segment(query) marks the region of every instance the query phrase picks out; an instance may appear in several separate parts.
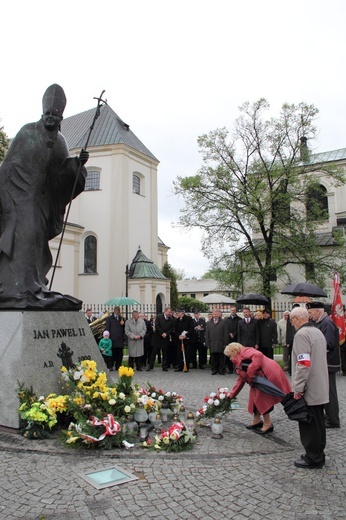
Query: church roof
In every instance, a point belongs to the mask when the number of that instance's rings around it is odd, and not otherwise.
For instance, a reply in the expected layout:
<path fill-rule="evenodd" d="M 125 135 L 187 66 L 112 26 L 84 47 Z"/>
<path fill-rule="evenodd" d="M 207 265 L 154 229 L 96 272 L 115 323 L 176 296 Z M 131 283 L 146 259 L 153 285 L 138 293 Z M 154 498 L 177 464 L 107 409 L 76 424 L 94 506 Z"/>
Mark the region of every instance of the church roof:
<path fill-rule="evenodd" d="M 316 245 L 323 247 L 326 246 L 333 246 L 337 245 L 332 232 L 316 232 L 315 236 L 316 240 Z M 253 239 L 252 242 L 256 248 L 260 249 L 264 248 L 265 244 L 265 242 L 263 238 L 259 238 L 257 239 Z M 243 252 L 250 251 L 250 247 L 247 243 L 246 245 L 239 249 L 239 251 Z"/>
<path fill-rule="evenodd" d="M 120 117 L 115 113 L 109 105 L 103 105 L 100 110 L 100 116 L 96 121 L 88 143 L 88 147 L 120 144 L 124 144 L 132 148 L 157 161 L 159 161 L 136 136 L 130 129 L 130 126 L 122 121 Z M 83 148 L 86 144 L 95 113 L 95 108 L 86 111 L 64 119 L 61 124 L 61 131 L 67 141 L 69 149 Z"/>
<path fill-rule="evenodd" d="M 154 262 L 147 258 L 139 248 L 130 266 L 129 273 L 129 278 L 132 279 L 144 278 L 163 279 L 167 279 L 162 273 L 160 269 L 154 263 Z"/>
<path fill-rule="evenodd" d="M 346 148 L 342 148 L 342 149 L 328 151 L 326 152 L 317 153 L 310 155 L 308 163 L 311 164 L 315 164 L 338 161 L 346 159 Z"/>

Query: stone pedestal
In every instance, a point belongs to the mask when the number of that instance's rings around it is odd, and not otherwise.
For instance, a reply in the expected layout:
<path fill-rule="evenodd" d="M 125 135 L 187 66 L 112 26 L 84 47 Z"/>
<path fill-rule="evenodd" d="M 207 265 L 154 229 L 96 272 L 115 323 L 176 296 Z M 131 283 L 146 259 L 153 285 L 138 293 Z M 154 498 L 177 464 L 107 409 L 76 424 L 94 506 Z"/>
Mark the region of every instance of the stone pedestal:
<path fill-rule="evenodd" d="M 50 393 L 67 393 L 62 389 L 61 366 L 67 362 L 61 359 L 58 355 L 63 343 L 69 348 L 72 354 L 67 361 L 76 364 L 85 359 L 91 359 L 96 361 L 99 370 L 106 370 L 105 364 L 89 326 L 83 313 L 76 311 L 0 311 L 0 427 L 19 429 L 19 418 L 18 413 L 19 401 L 17 395 L 18 381 L 33 389 L 38 396 L 42 395 L 46 396 Z"/>

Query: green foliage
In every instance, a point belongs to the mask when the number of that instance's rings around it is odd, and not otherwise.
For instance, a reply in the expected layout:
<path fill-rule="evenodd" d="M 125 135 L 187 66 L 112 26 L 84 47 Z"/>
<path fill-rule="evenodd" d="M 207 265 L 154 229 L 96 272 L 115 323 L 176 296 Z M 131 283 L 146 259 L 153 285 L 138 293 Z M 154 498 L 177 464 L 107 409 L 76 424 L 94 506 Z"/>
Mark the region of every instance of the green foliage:
<path fill-rule="evenodd" d="M 184 309 L 185 312 L 192 312 L 196 309 L 200 311 L 201 312 L 208 312 L 209 308 L 210 307 L 206 304 L 196 299 L 184 296 L 183 296 L 178 299 L 178 308 Z"/>
<path fill-rule="evenodd" d="M 8 149 L 10 140 L 9 139 L 3 129 L 3 127 L 0 127 L 0 163 L 2 162 Z"/>
<path fill-rule="evenodd" d="M 174 270 L 171 265 L 167 262 L 166 261 L 162 268 L 162 274 L 168 278 L 170 279 L 170 306 L 174 309 L 178 307 L 178 296 L 177 281 L 177 277 Z"/>
<path fill-rule="evenodd" d="M 315 122 L 318 111 L 314 106 L 303 103 L 296 105 L 284 104 L 278 117 L 264 117 L 270 106 L 265 99 L 261 99 L 251 105 L 247 103 L 240 107 L 240 116 L 235 122 L 232 134 L 224 127 L 198 137 L 198 143 L 203 160 L 203 164 L 197 174 L 189 177 L 178 177 L 174 184 L 175 193 L 184 197 L 185 205 L 181 213 L 180 226 L 190 229 L 196 225 L 204 231 L 203 249 L 205 256 L 211 260 L 211 270 L 218 279 L 223 278 L 234 285 L 241 291 L 245 284 L 251 285 L 251 292 L 260 292 L 271 298 L 272 292 L 271 281 L 277 277 L 289 283 L 290 267 L 295 264 L 305 267 L 307 279 L 319 284 L 338 267 L 338 263 L 345 253 L 344 247 L 336 247 L 332 255 L 323 251 L 316 241 L 316 228 L 326 220 L 326 211 L 319 181 L 322 174 L 328 178 L 328 184 L 335 187 L 345 182 L 345 175 L 335 166 L 323 167 L 310 161 L 309 151 L 306 146 L 306 140 L 313 141 L 317 132 Z M 319 202 L 310 203 L 316 194 L 319 189 Z M 343 239 L 334 245 L 343 245 Z"/>

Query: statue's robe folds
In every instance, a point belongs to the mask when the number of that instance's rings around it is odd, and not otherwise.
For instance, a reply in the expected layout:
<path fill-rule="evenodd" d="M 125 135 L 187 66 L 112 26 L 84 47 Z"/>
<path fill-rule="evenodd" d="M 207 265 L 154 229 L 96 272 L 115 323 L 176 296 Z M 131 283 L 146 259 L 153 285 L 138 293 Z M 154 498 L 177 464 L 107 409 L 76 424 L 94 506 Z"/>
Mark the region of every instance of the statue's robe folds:
<path fill-rule="evenodd" d="M 46 276 L 52 265 L 52 259 L 48 242 L 62 231 L 65 208 L 70 200 L 76 176 L 78 175 L 74 198 L 84 190 L 86 169 L 80 166 L 79 157 L 70 158 L 66 141 L 60 132 L 53 133 L 46 130 L 41 121 L 25 125 L 14 139 L 0 168 L 0 309 L 79 309 L 82 303 L 75 298 L 48 290 Z"/>

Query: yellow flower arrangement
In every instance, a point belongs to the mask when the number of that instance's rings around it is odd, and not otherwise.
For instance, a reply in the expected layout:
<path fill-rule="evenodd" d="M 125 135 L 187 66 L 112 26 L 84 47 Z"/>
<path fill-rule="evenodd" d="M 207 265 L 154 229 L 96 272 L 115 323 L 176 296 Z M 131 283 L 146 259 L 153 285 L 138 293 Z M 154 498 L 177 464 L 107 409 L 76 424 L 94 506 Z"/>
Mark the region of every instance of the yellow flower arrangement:
<path fill-rule="evenodd" d="M 133 368 L 130 367 L 120 366 L 118 370 L 118 374 L 120 378 L 125 376 L 126 377 L 132 378 L 134 374 L 134 372 Z"/>
<path fill-rule="evenodd" d="M 69 396 L 65 395 L 61 395 L 57 396 L 56 394 L 49 394 L 51 395 L 47 396 L 46 401 L 51 409 L 56 413 L 59 412 L 59 413 L 66 412 Z"/>

